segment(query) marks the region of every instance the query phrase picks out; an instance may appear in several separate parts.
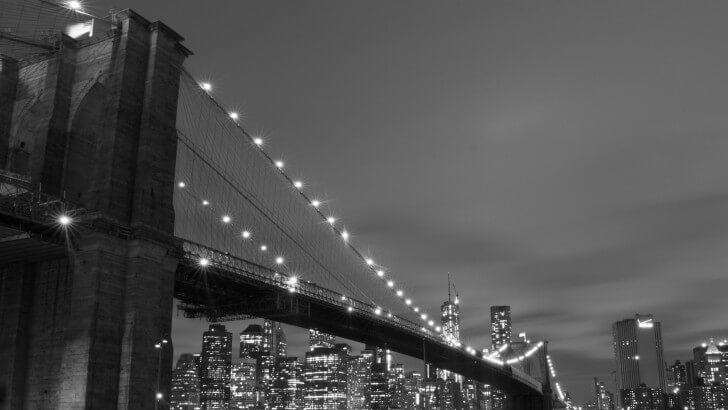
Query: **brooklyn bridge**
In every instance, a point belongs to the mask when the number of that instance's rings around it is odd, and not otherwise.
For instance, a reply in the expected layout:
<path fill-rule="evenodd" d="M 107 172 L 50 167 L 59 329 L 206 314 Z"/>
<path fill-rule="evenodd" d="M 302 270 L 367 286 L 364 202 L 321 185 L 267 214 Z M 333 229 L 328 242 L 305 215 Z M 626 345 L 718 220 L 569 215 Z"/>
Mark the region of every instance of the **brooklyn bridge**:
<path fill-rule="evenodd" d="M 550 409 L 561 393 L 548 362 L 547 343 L 534 343 L 529 353 L 507 358 L 448 338 L 427 308 L 437 303 L 408 293 L 404 284 L 349 240 L 349 233 L 307 187 L 266 151 L 266 141 L 247 132 L 235 114 L 214 98 L 211 85 L 187 72 L 184 63 L 193 53 L 184 46 L 183 37 L 161 22 L 152 22 L 128 9 L 103 18 L 40 0 L 22 2 L 0 1 L 0 395 L 0 408 L 147 409 L 155 406 L 158 352 L 150 347 L 170 332 L 175 298 L 188 316 L 224 321 L 244 314 L 322 331 L 356 341 L 386 348 L 492 386 L 504 392 L 511 409 Z M 172 354 L 165 352 L 159 394 L 168 395 Z"/>

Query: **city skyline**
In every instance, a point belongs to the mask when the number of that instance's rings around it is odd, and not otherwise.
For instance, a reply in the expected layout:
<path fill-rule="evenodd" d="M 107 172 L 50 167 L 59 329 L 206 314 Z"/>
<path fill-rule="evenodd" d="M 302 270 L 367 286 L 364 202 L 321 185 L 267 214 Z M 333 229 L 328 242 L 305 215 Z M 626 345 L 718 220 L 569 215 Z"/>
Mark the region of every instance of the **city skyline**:
<path fill-rule="evenodd" d="M 27 406 L 144 407 L 168 399 L 171 363 L 179 358 L 181 386 L 199 369 L 199 395 L 203 402 L 223 401 L 246 390 L 252 369 L 260 387 L 271 388 L 273 371 L 293 382 L 316 365 L 342 379 L 344 356 L 363 347 L 331 333 L 368 341 L 362 349 L 375 352 L 368 373 L 381 393 L 387 376 L 405 386 L 405 370 L 421 367 L 420 357 L 398 357 L 403 366 L 389 375 L 390 348 L 415 356 L 431 353 L 440 366 L 459 368 L 469 377 L 488 379 L 522 405 L 542 408 L 541 392 L 551 387 L 581 403 L 610 396 L 628 407 L 718 403 L 728 394 L 728 326 L 725 269 L 728 264 L 728 123 L 724 119 L 728 54 L 723 52 L 728 4 L 714 2 L 699 8 L 680 0 L 590 4 L 561 0 L 552 3 L 488 2 L 443 3 L 435 0 L 300 3 L 240 1 L 208 8 L 192 1 L 0 1 L 0 55 L 0 168 L 2 359 L 0 402 Z M 476 393 L 476 384 L 425 380 L 423 390 Z M 226 321 L 257 316 L 326 330 L 298 328 L 266 320 Z M 558 384 L 540 386 L 538 378 L 558 373 Z M 292 355 L 310 363 L 303 369 L 285 361 Z M 341 404 L 343 380 L 337 380 L 336 399 Z M 485 351 L 503 347 L 502 357 Z M 283 381 L 275 394 L 288 394 Z"/>
<path fill-rule="evenodd" d="M 614 319 L 648 311 L 663 321 L 666 358 L 675 358 L 709 335 L 723 337 L 728 320 L 712 313 L 728 309 L 721 292 L 728 234 L 726 166 L 722 153 L 728 150 L 721 106 L 728 87 L 722 78 L 728 67 L 720 40 L 728 35 L 722 19 L 728 5 L 715 3 L 699 8 L 675 1 L 632 5 L 552 3 L 531 8 L 509 3 L 465 3 L 456 8 L 432 3 L 376 2 L 345 7 L 329 1 L 306 6 L 240 2 L 221 15 L 196 3 L 129 1 L 124 5 L 161 19 L 184 34 L 195 55 L 188 61 L 190 69 L 215 85 L 215 96 L 240 111 L 247 127 L 266 136 L 266 143 L 315 189 L 347 224 L 354 240 L 399 274 L 403 283 L 435 312 L 441 301 L 445 272 L 451 272 L 463 300 L 462 317 L 475 318 L 492 305 L 511 304 L 519 330 L 551 341 L 551 354 L 565 358 L 559 369 L 577 399 L 589 397 L 593 374 L 608 374 L 614 368 L 610 326 Z M 469 343 L 488 346 L 487 322 L 469 319 L 462 322 L 461 334 Z"/>

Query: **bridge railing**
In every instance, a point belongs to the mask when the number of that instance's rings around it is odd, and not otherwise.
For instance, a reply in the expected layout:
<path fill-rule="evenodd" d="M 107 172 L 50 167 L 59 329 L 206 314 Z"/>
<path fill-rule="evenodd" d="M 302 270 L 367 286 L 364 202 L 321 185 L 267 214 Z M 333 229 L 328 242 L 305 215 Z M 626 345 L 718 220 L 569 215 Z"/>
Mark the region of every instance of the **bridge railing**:
<path fill-rule="evenodd" d="M 29 179 L 24 176 L 0 170 L 0 212 L 28 221 L 39 223 L 46 223 L 56 218 L 62 214 L 73 216 L 85 211 L 83 207 L 54 195 L 43 192 L 41 184 L 32 184 Z"/>

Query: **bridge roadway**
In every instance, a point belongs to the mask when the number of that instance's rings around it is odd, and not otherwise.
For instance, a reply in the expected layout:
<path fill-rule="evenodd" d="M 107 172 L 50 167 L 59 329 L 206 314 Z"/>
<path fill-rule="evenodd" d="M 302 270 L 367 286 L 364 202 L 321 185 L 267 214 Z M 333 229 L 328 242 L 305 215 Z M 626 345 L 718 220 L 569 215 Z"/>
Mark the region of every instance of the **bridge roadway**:
<path fill-rule="evenodd" d="M 402 318 L 375 313 L 376 306 L 337 293 L 317 284 L 304 281 L 292 283 L 291 279 L 270 269 L 182 239 L 173 238 L 177 244 L 179 261 L 175 277 L 175 297 L 184 303 L 189 311 L 197 311 L 203 315 L 226 315 L 245 314 L 262 317 L 305 328 L 314 328 L 344 338 L 387 348 L 395 352 L 424 360 L 432 365 L 496 387 L 512 397 L 511 407 L 517 409 L 540 409 L 549 407 L 542 393 L 542 383 L 506 364 L 502 365 L 483 359 L 481 352 L 470 353 L 464 348 L 449 345 L 437 335 L 417 324 Z M 144 234 L 97 217 L 94 212 L 82 209 L 58 198 L 38 193 L 36 187 L 7 175 L 0 174 L 0 266 L 20 260 L 40 260 L 68 255 L 73 236 L 80 235 L 85 231 L 100 232 L 128 239 Z M 74 215 L 73 226 L 69 229 L 70 235 L 58 226 L 56 219 L 61 211 Z M 203 258 L 206 266 L 200 265 Z"/>

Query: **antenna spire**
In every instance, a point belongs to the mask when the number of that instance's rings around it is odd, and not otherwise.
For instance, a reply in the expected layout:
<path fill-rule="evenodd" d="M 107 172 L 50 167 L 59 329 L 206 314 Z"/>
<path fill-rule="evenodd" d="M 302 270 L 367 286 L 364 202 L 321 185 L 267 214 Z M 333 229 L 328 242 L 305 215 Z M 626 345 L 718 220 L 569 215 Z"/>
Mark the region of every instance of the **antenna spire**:
<path fill-rule="evenodd" d="M 451 300 L 451 285 L 450 278 L 450 274 L 449 272 L 447 273 L 448 279 L 448 302 L 452 301 Z"/>

